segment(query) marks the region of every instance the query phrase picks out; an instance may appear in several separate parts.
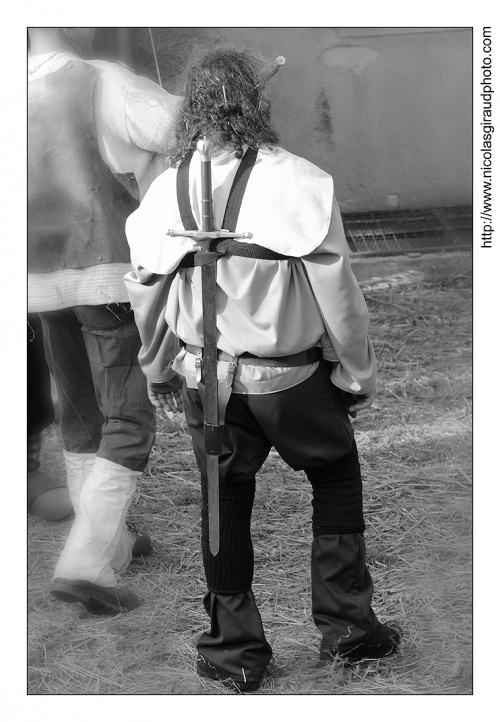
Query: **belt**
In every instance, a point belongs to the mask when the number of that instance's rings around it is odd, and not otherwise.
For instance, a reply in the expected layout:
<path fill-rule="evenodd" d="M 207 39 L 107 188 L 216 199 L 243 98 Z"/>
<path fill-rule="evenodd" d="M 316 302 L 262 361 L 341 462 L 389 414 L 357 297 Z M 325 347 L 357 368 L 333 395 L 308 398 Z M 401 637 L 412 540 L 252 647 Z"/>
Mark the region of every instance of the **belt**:
<path fill-rule="evenodd" d="M 255 366 L 278 367 L 296 367 L 308 365 L 321 360 L 322 354 L 320 347 L 313 347 L 313 348 L 291 355 L 276 357 L 260 357 L 247 352 L 235 357 L 219 349 L 216 354 L 218 360 Z M 185 348 L 187 352 L 199 357 L 203 356 L 203 347 L 189 344 L 182 344 Z"/>

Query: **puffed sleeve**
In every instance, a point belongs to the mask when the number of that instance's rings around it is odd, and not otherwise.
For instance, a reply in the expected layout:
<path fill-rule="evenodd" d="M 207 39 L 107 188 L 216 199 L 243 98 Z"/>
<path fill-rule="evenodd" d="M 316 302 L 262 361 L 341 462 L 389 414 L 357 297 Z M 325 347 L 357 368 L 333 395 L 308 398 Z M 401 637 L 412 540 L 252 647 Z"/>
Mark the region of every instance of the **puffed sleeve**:
<path fill-rule="evenodd" d="M 339 209 L 335 197 L 333 197 L 331 220 L 328 233 L 323 242 L 310 254 L 301 258 L 305 268 L 333 350 L 330 354 L 330 359 L 334 362 L 331 381 L 340 388 L 353 394 L 364 394 L 372 391 L 376 388 L 377 369 L 373 346 L 368 335 L 369 318 L 366 303 L 349 261 L 349 249 L 344 233 Z M 325 348 L 324 355 L 328 360 L 329 356 Z"/>
<path fill-rule="evenodd" d="M 172 386 L 178 386 L 181 382 L 176 372 L 170 367 L 177 350 L 176 343 L 176 338 L 169 328 L 165 318 L 165 309 L 174 274 L 164 275 L 153 274 L 132 261 L 133 270 L 127 274 L 124 279 L 141 339 L 142 345 L 138 357 L 142 369 L 146 377 L 151 381 L 157 383 L 173 382 Z"/>
<path fill-rule="evenodd" d="M 127 89 L 125 105 L 125 117 L 130 138 L 137 147 L 165 156 L 175 145 L 175 127 L 178 115 L 183 98 L 169 93 L 151 80 L 134 75 Z"/>

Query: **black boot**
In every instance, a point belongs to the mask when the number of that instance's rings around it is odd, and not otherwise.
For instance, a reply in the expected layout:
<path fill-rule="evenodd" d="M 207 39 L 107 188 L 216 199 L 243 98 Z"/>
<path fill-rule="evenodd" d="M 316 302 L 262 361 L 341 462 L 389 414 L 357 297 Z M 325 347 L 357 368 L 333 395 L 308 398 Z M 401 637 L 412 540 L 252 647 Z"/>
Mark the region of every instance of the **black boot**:
<path fill-rule="evenodd" d="M 355 648 L 350 648 L 344 651 L 339 650 L 339 657 L 346 666 L 354 665 L 362 661 L 368 661 L 390 656 L 396 653 L 400 647 L 401 634 L 400 630 L 393 626 L 386 625 L 379 622 L 374 631 L 366 637 L 365 641 L 360 643 Z M 324 651 L 320 653 L 320 661 L 332 661 L 332 652 Z"/>
<path fill-rule="evenodd" d="M 364 539 L 361 533 L 353 534 L 333 534 L 317 537 L 313 540 L 311 562 L 312 600 L 312 612 L 314 621 L 322 635 L 320 650 L 320 660 L 327 661 L 339 658 L 348 663 L 354 663 L 366 658 L 387 656 L 397 651 L 399 643 L 399 635 L 397 631 L 379 623 L 371 607 L 373 584 L 367 567 Z"/>
<path fill-rule="evenodd" d="M 272 655 L 272 650 L 265 637 L 261 619 L 252 591 L 231 595 L 223 595 L 207 592 L 204 598 L 204 606 L 211 619 L 211 629 L 200 636 L 197 645 L 198 656 L 196 661 L 198 674 L 221 682 L 226 686 L 241 692 L 249 692 L 257 690 L 262 680 L 264 673 Z"/>

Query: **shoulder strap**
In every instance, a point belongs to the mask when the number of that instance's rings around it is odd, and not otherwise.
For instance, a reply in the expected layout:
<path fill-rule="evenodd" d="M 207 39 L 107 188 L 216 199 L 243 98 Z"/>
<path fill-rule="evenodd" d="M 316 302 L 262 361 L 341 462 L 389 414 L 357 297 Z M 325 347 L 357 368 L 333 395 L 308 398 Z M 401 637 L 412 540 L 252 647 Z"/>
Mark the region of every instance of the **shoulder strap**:
<path fill-rule="evenodd" d="M 235 232 L 239 214 L 245 190 L 252 170 L 255 164 L 259 150 L 248 148 L 240 163 L 231 188 L 222 224 L 222 228 L 231 232 Z"/>
<path fill-rule="evenodd" d="M 249 147 L 241 160 L 231 188 L 221 228 L 234 232 L 236 227 L 243 197 L 251 172 L 256 162 L 258 151 Z M 176 182 L 178 205 L 183 225 L 185 230 L 199 230 L 192 212 L 189 191 L 189 167 L 192 154 L 182 162 L 178 170 Z"/>

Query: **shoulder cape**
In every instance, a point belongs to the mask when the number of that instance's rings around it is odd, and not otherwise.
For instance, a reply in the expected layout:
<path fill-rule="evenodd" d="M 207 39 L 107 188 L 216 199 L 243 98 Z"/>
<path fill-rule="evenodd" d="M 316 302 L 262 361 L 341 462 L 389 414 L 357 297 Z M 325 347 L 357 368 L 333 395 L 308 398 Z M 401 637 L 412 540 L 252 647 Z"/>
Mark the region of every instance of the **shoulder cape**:
<path fill-rule="evenodd" d="M 237 232 L 250 231 L 253 237 L 247 242 L 257 244 L 284 255 L 299 257 L 312 253 L 324 240 L 329 230 L 333 203 L 333 181 L 330 175 L 308 161 L 280 148 L 272 152 L 260 151 L 248 183 L 239 216 Z M 169 273 L 174 271 L 183 257 L 194 249 L 196 243 L 188 238 L 166 236 L 167 229 L 183 229 L 176 197 L 176 169 L 168 169 L 152 185 L 139 208 L 128 218 L 126 230 L 132 257 L 136 263 L 155 273 Z M 190 189 L 199 186 L 199 157 L 195 152 L 190 167 Z M 200 209 L 193 206 L 193 213 L 200 226 Z M 214 195 L 219 186 L 214 185 Z"/>

